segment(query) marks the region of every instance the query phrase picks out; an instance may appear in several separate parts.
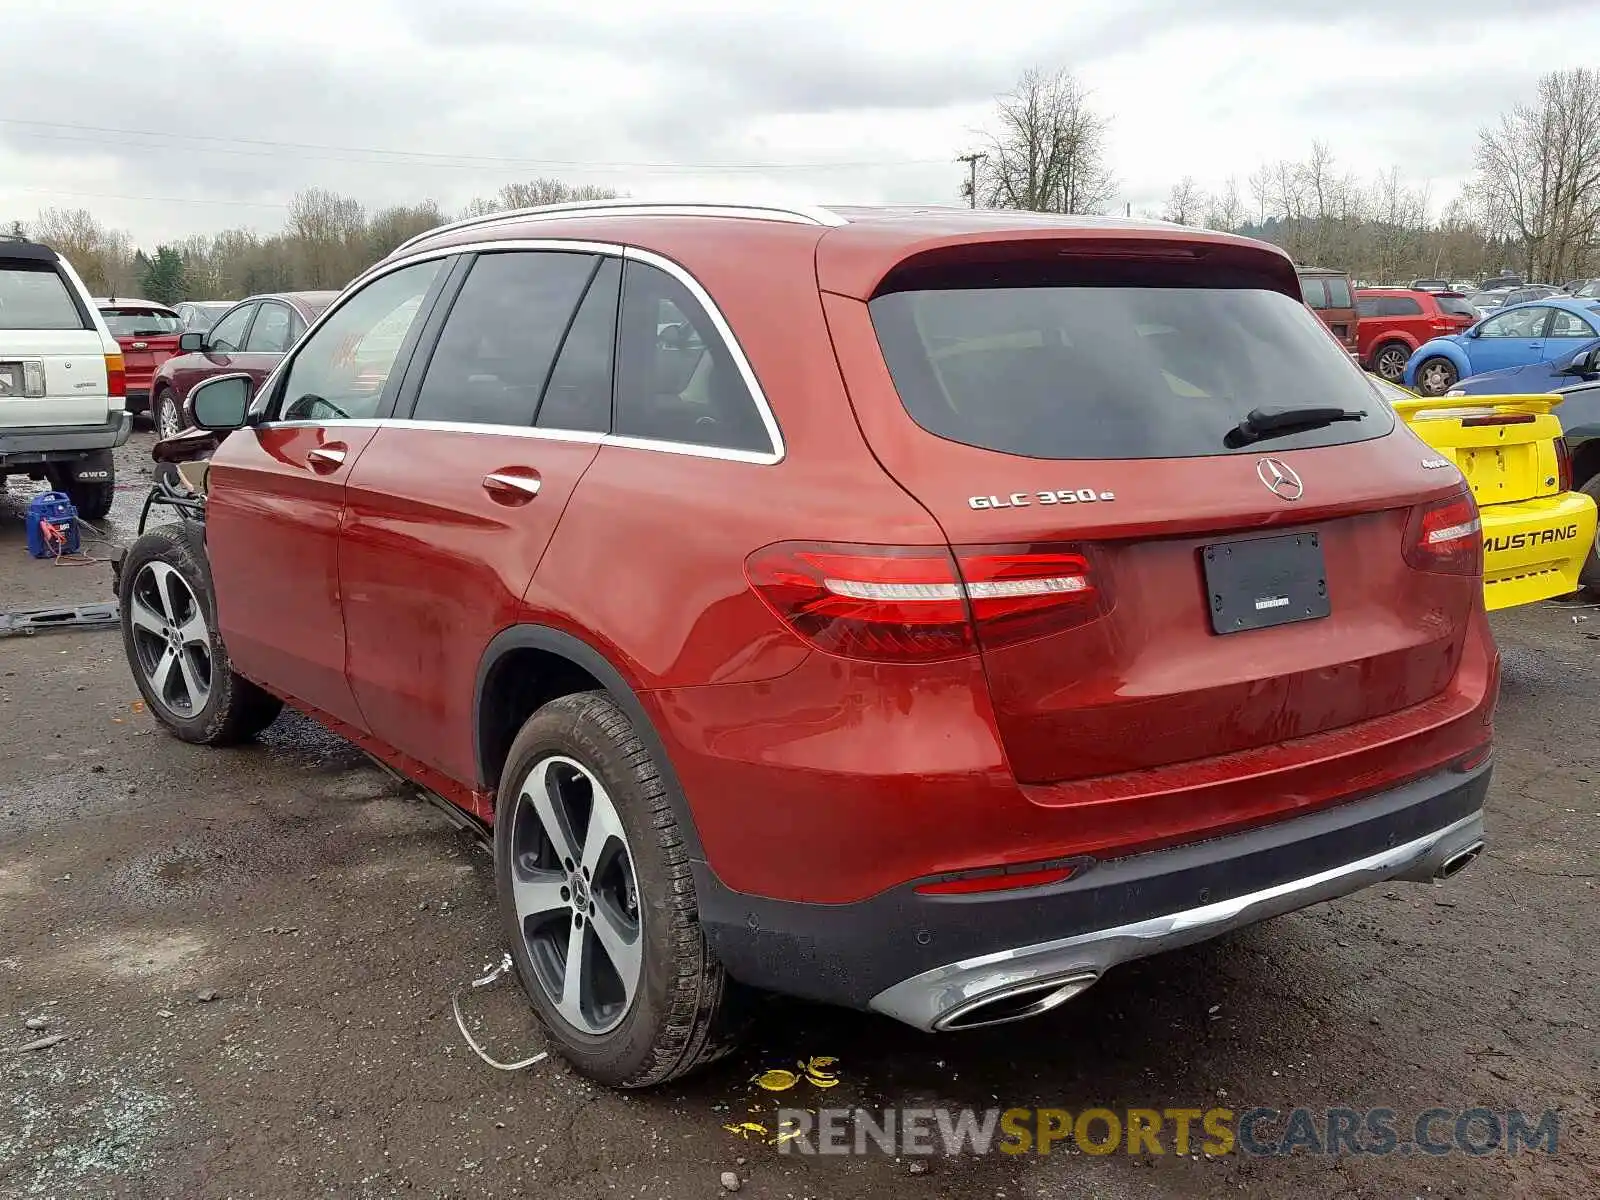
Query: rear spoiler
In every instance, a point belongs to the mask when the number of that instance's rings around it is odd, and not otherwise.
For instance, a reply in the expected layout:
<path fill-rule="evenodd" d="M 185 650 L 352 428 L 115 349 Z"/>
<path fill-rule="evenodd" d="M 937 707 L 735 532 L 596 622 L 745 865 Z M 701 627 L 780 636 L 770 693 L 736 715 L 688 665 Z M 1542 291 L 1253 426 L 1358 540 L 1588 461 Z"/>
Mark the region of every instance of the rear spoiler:
<path fill-rule="evenodd" d="M 1494 415 L 1537 417 L 1551 413 L 1566 397 L 1558 393 L 1545 394 L 1456 396 L 1435 398 L 1420 397 L 1391 401 L 1391 407 L 1407 421 L 1461 418 L 1478 418 L 1490 415 L 1483 410 L 1491 410 Z"/>

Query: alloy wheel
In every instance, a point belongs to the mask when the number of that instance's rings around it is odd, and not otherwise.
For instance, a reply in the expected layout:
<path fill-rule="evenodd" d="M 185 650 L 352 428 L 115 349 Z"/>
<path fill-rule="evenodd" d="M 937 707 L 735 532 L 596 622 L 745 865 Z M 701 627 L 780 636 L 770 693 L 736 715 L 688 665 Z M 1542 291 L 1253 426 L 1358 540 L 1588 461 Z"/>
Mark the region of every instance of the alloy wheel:
<path fill-rule="evenodd" d="M 1454 371 L 1448 364 L 1438 360 L 1433 360 L 1423 366 L 1418 375 L 1419 389 L 1425 394 L 1431 396 L 1441 396 L 1456 380 Z"/>
<path fill-rule="evenodd" d="M 163 561 L 151 560 L 140 569 L 129 592 L 129 619 L 138 665 L 155 697 L 173 714 L 191 718 L 204 709 L 212 687 L 212 664 L 210 635 L 202 607 L 192 588 L 178 571 Z"/>
<path fill-rule="evenodd" d="M 164 393 L 157 405 L 156 422 L 160 439 L 165 440 L 178 436 L 182 431 L 182 423 L 179 417 L 177 404 L 170 394 Z"/>
<path fill-rule="evenodd" d="M 587 768 L 569 757 L 554 755 L 538 760 L 521 785 L 512 816 L 511 885 L 515 910 L 534 978 L 555 1012 L 577 1032 L 597 1037 L 615 1028 L 629 1011 L 642 979 L 643 925 L 638 886 L 626 833 L 614 804 L 601 783 Z"/>
<path fill-rule="evenodd" d="M 1399 382 L 1404 376 L 1405 368 L 1409 355 L 1397 347 L 1389 347 L 1380 352 L 1375 365 L 1380 376 L 1390 382 Z"/>

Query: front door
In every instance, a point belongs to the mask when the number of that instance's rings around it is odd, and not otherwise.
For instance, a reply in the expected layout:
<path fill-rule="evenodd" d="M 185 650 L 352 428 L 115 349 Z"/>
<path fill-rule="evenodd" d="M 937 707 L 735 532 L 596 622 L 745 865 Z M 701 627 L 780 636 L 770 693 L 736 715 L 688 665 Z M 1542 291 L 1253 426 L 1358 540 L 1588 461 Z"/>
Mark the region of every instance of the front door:
<path fill-rule="evenodd" d="M 372 735 L 467 786 L 476 784 L 474 713 L 479 663 L 491 640 L 518 619 L 521 600 L 574 489 L 595 457 L 610 416 L 613 342 L 620 271 L 618 258 L 574 251 L 514 250 L 479 254 L 458 277 L 459 291 L 430 322 L 402 389 L 394 420 L 384 424 L 350 476 L 340 550 L 349 674 L 354 694 Z"/>
<path fill-rule="evenodd" d="M 297 350 L 292 360 L 270 383 L 262 420 L 226 436 L 211 460 L 207 520 L 207 552 L 214 566 L 218 623 L 235 669 L 359 730 L 364 727 L 345 675 L 345 642 L 337 561 L 338 535 L 347 479 L 377 431 L 377 419 L 391 410 L 399 379 L 389 386 L 390 375 L 408 347 L 407 336 L 443 267 L 436 259 L 384 274 L 349 297 Z"/>
<path fill-rule="evenodd" d="M 1467 351 L 1473 375 L 1544 360 L 1544 336 L 1552 310 L 1545 306 L 1527 306 L 1506 311 L 1487 319 L 1478 326 L 1478 336 L 1467 339 Z"/>

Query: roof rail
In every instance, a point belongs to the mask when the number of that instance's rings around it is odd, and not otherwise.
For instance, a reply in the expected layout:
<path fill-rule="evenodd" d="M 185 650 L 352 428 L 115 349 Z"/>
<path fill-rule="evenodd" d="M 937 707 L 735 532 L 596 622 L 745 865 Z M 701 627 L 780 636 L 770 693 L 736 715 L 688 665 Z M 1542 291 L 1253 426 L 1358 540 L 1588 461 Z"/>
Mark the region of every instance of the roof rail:
<path fill-rule="evenodd" d="M 702 202 L 678 203 L 623 198 L 567 202 L 487 213 L 440 225 L 416 235 L 399 245 L 390 255 L 396 254 L 439 234 L 468 228 L 509 222 L 581 216 L 711 216 L 738 217 L 834 227 L 848 223 L 843 217 L 821 206 Z"/>

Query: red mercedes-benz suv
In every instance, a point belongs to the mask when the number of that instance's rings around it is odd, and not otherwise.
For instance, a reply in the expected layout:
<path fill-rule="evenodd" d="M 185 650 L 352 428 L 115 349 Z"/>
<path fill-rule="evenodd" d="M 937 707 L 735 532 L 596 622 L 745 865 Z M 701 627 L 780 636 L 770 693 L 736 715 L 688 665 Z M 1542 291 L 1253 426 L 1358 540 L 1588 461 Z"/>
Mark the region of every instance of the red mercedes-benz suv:
<path fill-rule="evenodd" d="M 669 1080 L 728 1048 L 752 988 L 875 1010 L 929 1031 L 976 1027 L 1051 1010 L 1121 963 L 1387 880 L 1452 875 L 1480 852 L 1499 662 L 1483 612 L 1480 520 L 1464 481 L 1405 428 L 1304 304 L 1294 266 L 1277 248 L 1234 236 L 1156 224 L 965 210 L 799 209 L 615 202 L 489 214 L 416 237 L 355 281 L 258 388 L 242 373 L 201 381 L 190 396 L 199 425 L 229 432 L 208 466 L 202 515 L 144 536 L 119 564 L 125 648 L 150 709 L 181 738 L 218 745 L 254 735 L 289 702 L 492 829 L 503 931 L 525 989 L 562 1053 L 591 1078 L 629 1087 Z"/>

